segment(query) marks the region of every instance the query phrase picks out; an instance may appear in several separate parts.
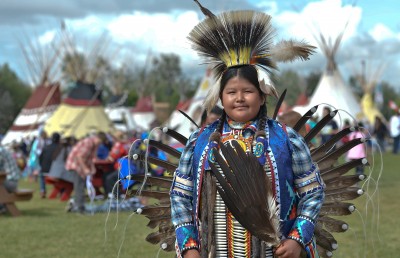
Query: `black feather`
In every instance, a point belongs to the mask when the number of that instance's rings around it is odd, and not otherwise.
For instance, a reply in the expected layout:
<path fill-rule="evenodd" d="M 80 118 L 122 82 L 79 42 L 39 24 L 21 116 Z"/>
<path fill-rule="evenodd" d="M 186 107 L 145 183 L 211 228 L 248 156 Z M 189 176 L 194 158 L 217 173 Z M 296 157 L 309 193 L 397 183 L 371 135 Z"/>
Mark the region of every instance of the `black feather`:
<path fill-rule="evenodd" d="M 324 156 L 319 160 L 316 161 L 321 171 L 329 168 L 337 161 L 339 157 L 357 145 L 360 144 L 364 143 L 364 139 L 362 138 L 358 138 L 350 141 L 338 148 L 334 151 Z"/>
<path fill-rule="evenodd" d="M 364 162 L 367 160 L 363 158 L 358 159 L 350 161 L 346 163 L 333 168 L 323 169 L 325 170 L 320 170 L 321 172 L 321 177 L 322 177 L 324 181 L 330 181 L 341 176 L 350 170 L 356 167 L 357 166 L 364 165 L 366 166 L 369 165 L 366 161 L 365 165 Z"/>
<path fill-rule="evenodd" d="M 188 139 L 181 134 L 177 132 L 174 130 L 167 128 L 163 128 L 163 132 L 169 136 L 173 138 L 184 145 L 186 145 Z"/>
<path fill-rule="evenodd" d="M 171 231 L 163 232 L 155 232 L 151 233 L 146 237 L 146 241 L 147 241 L 152 244 L 155 244 L 162 243 L 164 239 L 166 239 L 170 237 L 175 236 L 175 230 L 173 227 L 169 230 Z"/>
<path fill-rule="evenodd" d="M 329 191 L 334 189 L 336 190 L 346 188 L 352 186 L 365 179 L 365 175 L 351 175 L 347 176 L 344 176 L 324 181 L 326 185 L 326 191 Z"/>
<path fill-rule="evenodd" d="M 208 9 L 204 7 L 196 0 L 194 0 L 199 7 L 203 14 L 208 17 L 211 18 L 215 17 L 215 15 Z"/>
<path fill-rule="evenodd" d="M 150 140 L 149 143 L 149 145 L 159 149 L 174 157 L 179 159 L 181 155 L 181 152 L 180 152 L 174 148 L 168 145 L 164 144 L 163 143 L 158 141 Z"/>
<path fill-rule="evenodd" d="M 169 191 L 158 191 L 146 190 L 142 190 L 140 195 L 146 197 L 154 198 L 160 200 L 164 200 L 168 199 L 168 201 L 170 197 L 169 195 Z"/>
<path fill-rule="evenodd" d="M 153 229 L 160 225 L 162 223 L 171 223 L 171 216 L 169 213 L 169 215 L 154 217 L 148 217 L 150 221 L 149 221 L 147 225 L 149 228 L 153 228 Z"/>
<path fill-rule="evenodd" d="M 300 132 L 299 131 L 313 115 L 317 110 L 318 106 L 317 104 L 316 106 L 312 107 L 307 113 L 300 118 L 293 128 L 296 132 Z"/>
<path fill-rule="evenodd" d="M 344 203 L 335 202 L 331 203 L 327 203 L 322 206 L 320 212 L 320 216 L 339 216 L 350 215 L 355 210 L 355 206 L 354 205 L 349 203 Z"/>
<path fill-rule="evenodd" d="M 325 203 L 340 202 L 342 201 L 353 200 L 359 197 L 363 194 L 363 190 L 357 187 L 347 187 L 349 188 L 341 189 L 334 189 L 326 190 L 325 193 Z"/>
<path fill-rule="evenodd" d="M 190 121 L 198 128 L 200 128 L 194 120 L 187 114 L 183 111 L 181 110 L 178 111 L 183 115 Z"/>
<path fill-rule="evenodd" d="M 164 188 L 170 189 L 172 184 L 173 179 L 168 177 L 157 177 L 147 176 L 146 179 L 144 175 L 131 175 L 131 179 L 136 181 L 141 182 L 146 181 L 146 185 L 151 186 L 158 186 Z"/>
<path fill-rule="evenodd" d="M 347 231 L 348 227 L 348 224 L 345 222 L 341 220 L 336 219 L 326 216 L 320 216 L 318 219 L 318 223 L 320 223 L 330 232 L 343 232 Z"/>
<path fill-rule="evenodd" d="M 337 113 L 339 111 L 335 110 L 328 114 L 319 121 L 309 132 L 304 138 L 304 139 L 308 144 L 311 140 L 311 139 L 315 137 L 322 129 L 326 124 L 332 120 Z M 332 113 L 332 117 L 331 115 Z"/>
<path fill-rule="evenodd" d="M 337 249 L 337 242 L 333 236 L 327 231 L 316 225 L 314 233 L 316 237 L 316 243 L 322 247 L 326 250 L 331 251 L 333 251 Z"/>
<path fill-rule="evenodd" d="M 320 257 L 325 258 L 331 258 L 332 256 L 332 252 L 325 249 L 319 245 L 317 243 L 317 250 Z"/>
<path fill-rule="evenodd" d="M 280 108 L 284 100 L 287 90 L 288 89 L 285 89 L 280 96 L 275 108 L 275 110 L 272 118 L 275 120 L 278 114 Z"/>
<path fill-rule="evenodd" d="M 166 169 L 168 171 L 173 173 L 176 169 L 177 167 L 177 165 L 154 157 L 148 156 L 147 159 L 148 162 L 155 165 L 159 166 Z M 142 161 L 144 161 L 146 160 L 146 156 L 144 155 L 138 155 L 138 159 Z"/>
<path fill-rule="evenodd" d="M 350 127 L 349 127 L 342 130 L 329 139 L 325 144 L 323 144 L 317 148 L 316 148 L 311 151 L 312 159 L 314 160 L 318 160 L 330 150 L 331 150 L 336 143 L 337 142 L 341 139 L 348 134 L 352 132 L 357 129 Z"/>
<path fill-rule="evenodd" d="M 171 211 L 171 206 L 169 205 L 149 205 L 138 209 L 137 212 L 141 214 L 141 215 L 145 215 L 147 217 L 156 217 L 170 215 Z"/>

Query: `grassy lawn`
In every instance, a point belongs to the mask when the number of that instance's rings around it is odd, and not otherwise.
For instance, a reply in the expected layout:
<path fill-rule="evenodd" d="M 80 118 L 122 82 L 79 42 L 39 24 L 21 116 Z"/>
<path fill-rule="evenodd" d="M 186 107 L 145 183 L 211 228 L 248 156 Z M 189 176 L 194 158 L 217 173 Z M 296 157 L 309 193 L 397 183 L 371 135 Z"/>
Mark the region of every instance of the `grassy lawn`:
<path fill-rule="evenodd" d="M 0 257 L 8 258 L 13 257 L 17 258 L 36 257 L 40 258 L 51 257 L 118 257 L 118 251 L 121 245 L 120 257 L 157 257 L 158 248 L 144 241 L 145 236 L 152 231 L 145 226 L 148 220 L 138 215 L 134 215 L 128 220 L 130 213 L 124 212 L 117 214 L 111 213 L 107 224 L 107 238 L 105 238 L 105 231 L 106 213 L 87 215 L 69 214 L 64 211 L 65 204 L 57 200 L 40 199 L 37 184 L 21 181 L 21 188 L 32 188 L 36 190 L 34 197 L 31 201 L 16 203 L 23 216 L 13 218 L 8 215 L 0 215 Z M 368 192 L 355 203 L 359 211 L 345 219 L 350 225 L 350 230 L 343 234 L 335 234 L 339 244 L 339 249 L 334 253 L 334 257 L 397 257 L 400 252 L 400 246 L 397 241 L 400 230 L 398 217 L 400 213 L 400 206 L 397 197 L 400 186 L 399 157 L 387 153 L 384 157 L 384 172 L 380 180 L 379 189 L 368 203 L 368 208 L 365 204 L 369 200 L 368 195 L 373 193 L 375 189 L 375 184 L 371 181 Z M 375 167 L 373 171 L 373 178 L 377 178 L 377 173 L 382 160 L 375 156 Z M 174 257 L 174 254 L 161 251 L 159 257 Z M 379 204 L 379 213 L 376 212 Z M 115 231 L 113 225 L 117 225 Z"/>

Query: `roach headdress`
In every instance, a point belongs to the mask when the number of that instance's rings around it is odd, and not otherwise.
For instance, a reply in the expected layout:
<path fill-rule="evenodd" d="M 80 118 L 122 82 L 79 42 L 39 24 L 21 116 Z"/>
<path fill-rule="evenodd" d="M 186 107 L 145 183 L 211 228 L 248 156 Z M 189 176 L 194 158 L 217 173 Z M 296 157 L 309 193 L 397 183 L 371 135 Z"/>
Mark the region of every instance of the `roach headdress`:
<path fill-rule="evenodd" d="M 193 49 L 197 51 L 200 56 L 204 58 L 205 63 L 212 65 L 215 76 L 218 80 L 225 71 L 231 67 L 246 65 L 253 65 L 263 70 L 268 74 L 277 69 L 276 62 L 286 62 L 298 59 L 307 60 L 313 52 L 314 47 L 301 41 L 289 40 L 285 40 L 273 45 L 274 30 L 271 25 L 271 16 L 262 12 L 250 11 L 230 11 L 215 15 L 201 5 L 195 0 L 201 10 L 207 17 L 204 21 L 200 22 L 190 33 L 188 37 Z M 219 96 L 219 89 L 211 89 L 210 93 L 206 100 L 207 107 L 215 105 Z M 263 80 L 259 73 L 259 80 Z M 265 94 L 269 94 L 262 89 Z"/>
<path fill-rule="evenodd" d="M 280 61 L 285 62 L 297 59 L 306 60 L 313 51 L 314 47 L 303 42 L 292 40 L 284 40 L 275 45 L 272 41 L 274 34 L 274 30 L 271 25 L 271 16 L 262 12 L 250 11 L 230 11 L 222 13 L 218 15 L 214 15 L 207 9 L 201 6 L 201 10 L 207 15 L 206 19 L 198 24 L 190 33 L 188 38 L 191 43 L 193 48 L 204 58 L 206 63 L 213 64 L 216 77 L 218 78 L 222 75 L 224 71 L 230 67 L 244 65 L 255 65 L 269 72 L 273 69 L 277 69 L 276 62 Z"/>

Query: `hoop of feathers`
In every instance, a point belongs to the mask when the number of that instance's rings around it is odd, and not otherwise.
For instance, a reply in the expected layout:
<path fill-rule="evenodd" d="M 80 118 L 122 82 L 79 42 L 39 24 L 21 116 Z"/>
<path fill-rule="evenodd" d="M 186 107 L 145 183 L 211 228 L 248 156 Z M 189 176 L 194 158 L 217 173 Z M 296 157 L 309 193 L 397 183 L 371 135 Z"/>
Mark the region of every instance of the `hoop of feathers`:
<path fill-rule="evenodd" d="M 228 145 L 220 144 L 220 146 L 224 159 L 216 149 L 212 149 L 216 160 L 215 164 L 210 162 L 210 166 L 215 176 L 220 184 L 217 188 L 218 192 L 228 208 L 240 224 L 261 240 L 265 241 L 268 246 L 278 246 L 280 242 L 280 230 L 278 214 L 278 209 L 274 197 L 271 183 L 264 170 L 254 155 L 250 153 L 245 153 L 237 141 L 232 141 L 232 146 Z"/>

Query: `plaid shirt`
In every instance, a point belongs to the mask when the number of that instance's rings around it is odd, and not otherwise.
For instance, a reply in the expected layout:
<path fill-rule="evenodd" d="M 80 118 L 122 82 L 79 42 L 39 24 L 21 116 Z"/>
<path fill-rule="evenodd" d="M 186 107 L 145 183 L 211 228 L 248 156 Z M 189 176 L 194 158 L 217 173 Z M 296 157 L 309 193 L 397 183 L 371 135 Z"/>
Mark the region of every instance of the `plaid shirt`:
<path fill-rule="evenodd" d="M 20 171 L 16 162 L 11 153 L 2 146 L 0 146 L 0 170 L 1 172 L 5 172 L 7 175 L 7 180 L 10 180 L 15 181 L 19 180 L 21 172 Z"/>
<path fill-rule="evenodd" d="M 68 170 L 72 171 L 76 171 L 79 175 L 83 176 L 87 176 L 84 172 L 82 167 L 78 164 L 77 157 L 82 157 L 83 160 L 86 165 L 89 169 L 91 168 L 93 164 L 93 160 L 95 157 L 97 149 L 96 146 L 94 137 L 89 137 L 81 140 L 73 146 L 71 152 L 70 152 L 66 161 L 65 168 Z M 90 171 L 93 173 L 96 171 Z"/>
<path fill-rule="evenodd" d="M 295 178 L 300 178 L 305 177 L 312 172 L 319 171 L 313 164 L 308 146 L 300 135 L 290 127 L 286 127 L 287 134 L 292 145 L 292 168 Z M 193 193 L 185 195 L 179 195 L 175 194 L 171 190 L 171 202 L 172 222 L 176 227 L 187 223 L 193 223 L 192 200 Z M 324 197 L 323 188 L 309 194 L 302 195 L 298 204 L 298 215 L 303 215 L 313 219 L 317 219 Z M 175 173 L 175 178 L 179 175 L 181 181 L 183 177 L 192 178 L 193 170 L 192 166 L 195 143 L 198 137 L 199 131 L 197 129 L 190 137 L 180 159 L 178 168 Z M 248 138 L 254 135 L 256 130 L 256 121 L 245 129 L 242 132 L 243 137 Z M 223 136 L 229 130 L 229 126 L 225 123 Z"/>

